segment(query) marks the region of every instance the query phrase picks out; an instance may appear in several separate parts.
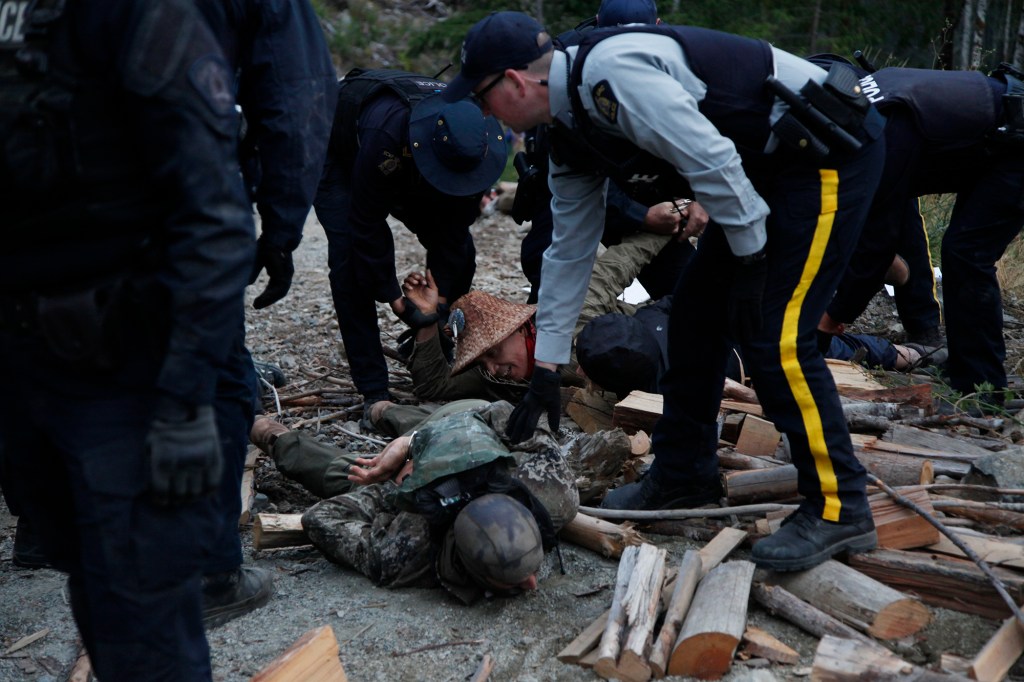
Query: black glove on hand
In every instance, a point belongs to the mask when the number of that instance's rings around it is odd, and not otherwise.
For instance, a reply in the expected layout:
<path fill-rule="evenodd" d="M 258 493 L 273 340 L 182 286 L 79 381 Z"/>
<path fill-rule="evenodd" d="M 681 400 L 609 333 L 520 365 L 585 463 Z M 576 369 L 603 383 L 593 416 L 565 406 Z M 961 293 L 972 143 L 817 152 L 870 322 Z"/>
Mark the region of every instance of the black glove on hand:
<path fill-rule="evenodd" d="M 741 343 L 750 341 L 761 329 L 762 321 L 762 300 L 768 269 L 768 265 L 764 249 L 756 253 L 739 258 L 739 264 L 736 269 L 727 305 L 729 332 L 733 340 Z"/>
<path fill-rule="evenodd" d="M 158 405 L 145 445 L 150 469 L 150 489 L 155 503 L 161 505 L 174 505 L 190 502 L 215 490 L 219 485 L 223 468 L 223 458 L 213 408 L 208 405 L 192 408 L 172 399 L 163 399 Z"/>
<path fill-rule="evenodd" d="M 407 297 L 403 297 L 404 305 L 404 309 L 402 313 L 397 315 L 399 319 L 406 323 L 411 329 L 421 329 L 437 323 L 440 318 L 440 314 L 436 312 L 428 314 L 424 313 Z"/>
<path fill-rule="evenodd" d="M 542 413 L 547 412 L 549 426 L 553 432 L 557 431 L 561 410 L 561 398 L 559 389 L 561 377 L 559 372 L 537 366 L 534 370 L 528 392 L 509 417 L 506 434 L 513 444 L 531 438 Z"/>
<path fill-rule="evenodd" d="M 249 284 L 254 283 L 262 270 L 266 270 L 269 280 L 265 289 L 254 301 L 252 306 L 256 309 L 261 309 L 269 306 L 285 297 L 290 288 L 294 272 L 294 267 L 291 252 L 272 245 L 261 236 L 257 241 L 256 256 L 250 277 Z"/>

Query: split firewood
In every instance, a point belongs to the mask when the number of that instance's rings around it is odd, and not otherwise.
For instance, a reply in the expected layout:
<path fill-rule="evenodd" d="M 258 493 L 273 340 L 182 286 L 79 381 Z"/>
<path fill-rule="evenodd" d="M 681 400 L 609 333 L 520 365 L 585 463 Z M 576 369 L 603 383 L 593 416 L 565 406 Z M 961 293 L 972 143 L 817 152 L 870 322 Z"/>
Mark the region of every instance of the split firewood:
<path fill-rule="evenodd" d="M 746 417 L 746 414 L 740 413 L 727 413 L 722 417 L 719 437 L 721 441 L 725 441 L 729 443 L 735 444 L 742 428 L 742 424 Z"/>
<path fill-rule="evenodd" d="M 797 471 L 794 465 L 789 464 L 773 468 L 742 471 L 723 472 L 722 479 L 724 496 L 728 499 L 730 505 L 740 505 L 772 500 L 789 499 L 797 497 Z"/>
<path fill-rule="evenodd" d="M 811 675 L 812 679 L 824 682 L 858 682 L 862 680 L 898 680 L 910 682 L 940 682 L 967 681 L 961 676 L 934 672 L 915 666 L 884 649 L 866 649 L 852 640 L 827 635 L 820 640 L 816 652 Z"/>
<path fill-rule="evenodd" d="M 969 677 L 980 682 L 999 682 L 1005 678 L 1012 667 L 1024 652 L 1024 628 L 1016 617 L 1012 616 L 1004 621 L 1002 625 L 969 663 L 969 667 L 967 671 Z"/>
<path fill-rule="evenodd" d="M 595 672 L 606 679 L 614 678 L 628 682 L 643 682 L 650 678 L 651 672 L 647 659 L 657 615 L 661 589 L 664 579 L 666 551 L 645 543 L 638 548 L 629 547 L 623 554 L 616 583 L 616 590 L 606 627 L 598 649 L 598 660 L 594 667 Z"/>
<path fill-rule="evenodd" d="M 914 457 L 880 451 L 872 451 L 854 447 L 854 454 L 858 461 L 870 472 L 893 486 L 909 486 L 921 484 L 931 484 L 935 479 L 935 467 L 931 460 L 920 457 Z"/>
<path fill-rule="evenodd" d="M 577 513 L 575 517 L 558 533 L 563 540 L 588 548 L 607 558 L 620 558 L 626 546 L 639 546 L 645 542 L 643 536 L 633 528 L 631 523 L 616 524 L 581 513 Z"/>
<path fill-rule="evenodd" d="M 595 620 L 579 635 L 556 655 L 557 659 L 564 663 L 575 664 L 580 663 L 583 658 L 593 651 L 596 652 L 595 646 L 599 641 L 605 629 L 610 611 L 606 611 Z"/>
<path fill-rule="evenodd" d="M 850 566 L 890 586 L 913 593 L 929 604 L 994 619 L 1002 619 L 1010 615 L 1010 609 L 982 570 L 972 562 L 938 555 L 894 550 L 876 550 L 869 553 L 849 556 Z M 1019 572 L 992 566 L 991 571 L 1001 583 L 1011 599 L 1017 603 L 1024 601 L 1024 577 Z"/>
<path fill-rule="evenodd" d="M 752 657 L 763 658 L 773 662 L 791 665 L 798 663 L 800 658 L 799 653 L 764 630 L 749 625 L 743 635 L 743 645 L 742 652 Z"/>
<path fill-rule="evenodd" d="M 757 456 L 771 456 L 776 452 L 781 436 L 772 422 L 749 414 L 742 425 L 736 444 L 736 449 L 738 453 Z"/>
<path fill-rule="evenodd" d="M 737 528 L 726 527 L 717 532 L 713 538 L 702 548 L 698 552 L 701 562 L 702 569 L 699 577 L 703 577 L 711 570 L 723 562 L 731 553 L 737 547 L 747 538 L 747 532 Z M 674 593 L 676 576 L 672 576 L 667 580 L 663 593 L 662 609 L 667 609 Z"/>
<path fill-rule="evenodd" d="M 755 404 L 759 404 L 759 400 L 754 390 L 746 386 L 727 377 L 724 382 L 723 391 L 723 397 L 735 401 Z"/>
<path fill-rule="evenodd" d="M 969 672 L 972 660 L 947 652 L 940 653 L 939 668 L 942 672 L 953 673 L 970 677 Z"/>
<path fill-rule="evenodd" d="M 261 513 L 256 515 L 253 527 L 253 547 L 257 550 L 262 550 L 296 546 L 309 545 L 310 541 L 301 525 L 301 514 L 279 514 Z"/>
<path fill-rule="evenodd" d="M 620 558 L 613 598 L 606 623 L 598 648 L 598 658 L 594 671 L 606 678 L 614 675 L 622 645 L 627 618 L 626 607 L 626 595 L 637 559 L 640 551 L 640 547 L 627 547 Z"/>
<path fill-rule="evenodd" d="M 651 443 L 650 436 L 645 432 L 641 430 L 630 436 L 631 450 L 632 457 L 641 457 L 650 454 L 651 450 Z"/>
<path fill-rule="evenodd" d="M 890 388 L 870 389 L 865 389 L 854 387 L 846 387 L 842 392 L 842 396 L 853 399 L 876 402 L 890 402 L 922 409 L 929 413 L 933 410 L 932 386 L 928 384 L 915 384 Z"/>
<path fill-rule="evenodd" d="M 870 375 L 862 366 L 844 360 L 826 359 L 826 364 L 841 396 L 849 389 L 862 390 L 885 390 L 884 386 L 874 379 Z"/>
<path fill-rule="evenodd" d="M 957 532 L 959 539 L 978 555 L 983 560 L 993 566 L 1001 566 L 1019 569 L 1024 569 L 1024 546 L 1005 541 L 1001 538 L 994 536 L 975 536 Z M 940 536 L 936 542 L 927 546 L 927 550 L 957 557 L 966 557 L 966 553 L 945 536 Z"/>
<path fill-rule="evenodd" d="M 929 609 L 919 601 L 835 560 L 829 560 L 809 570 L 791 573 L 768 572 L 766 582 L 783 587 L 795 595 L 841 620 L 879 639 L 888 640 L 899 639 L 918 632 L 926 626 L 932 617 Z"/>
<path fill-rule="evenodd" d="M 241 502 L 239 522 L 239 526 L 246 526 L 251 522 L 252 518 L 251 509 L 255 499 L 255 468 L 259 452 L 256 448 L 250 448 L 247 454 L 243 469 L 243 474 L 240 485 L 240 494 Z"/>
<path fill-rule="evenodd" d="M 252 678 L 251 682 L 347 682 L 347 677 L 339 657 L 339 647 L 332 628 L 327 625 L 306 633 L 287 650 L 272 661 Z"/>
<path fill-rule="evenodd" d="M 944 503 L 941 510 L 945 514 L 970 519 L 994 528 L 1005 528 L 1024 532 L 1024 513 L 985 506 L 979 506 L 958 498 L 943 496 L 933 496 L 933 504 Z"/>
<path fill-rule="evenodd" d="M 909 549 L 927 546 L 939 541 L 941 533 L 919 514 L 895 502 L 885 493 L 875 493 L 868 497 L 870 507 L 878 537 L 878 547 L 890 549 Z M 906 490 L 901 493 L 928 513 L 933 513 L 929 495 L 926 490 Z"/>
<path fill-rule="evenodd" d="M 672 652 L 668 669 L 669 674 L 698 677 L 702 679 L 719 679 L 729 670 L 734 655 L 745 630 L 750 587 L 754 570 L 753 563 L 745 561 L 732 561 L 720 565 L 712 570 L 700 581 Z"/>
<path fill-rule="evenodd" d="M 650 659 L 650 668 L 654 677 L 660 679 L 666 675 L 669 658 L 677 638 L 682 623 L 687 613 L 698 583 L 704 570 L 699 552 L 692 550 L 688 550 L 681 561 L 664 617 L 663 625 L 652 647 Z"/>

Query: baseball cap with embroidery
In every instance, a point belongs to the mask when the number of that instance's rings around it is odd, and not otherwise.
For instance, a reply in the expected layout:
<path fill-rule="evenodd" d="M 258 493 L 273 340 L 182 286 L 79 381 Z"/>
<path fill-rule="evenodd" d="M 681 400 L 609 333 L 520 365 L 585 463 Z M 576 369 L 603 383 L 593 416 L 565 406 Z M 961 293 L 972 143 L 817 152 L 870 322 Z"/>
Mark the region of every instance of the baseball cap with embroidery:
<path fill-rule="evenodd" d="M 658 17 L 658 13 L 654 0 L 603 0 L 599 8 L 597 16 L 598 22 L 598 27 L 610 27 L 635 23 L 648 24 L 656 24 Z"/>
<path fill-rule="evenodd" d="M 487 75 L 496 74 L 510 68 L 521 69 L 552 49 L 552 41 L 546 36 L 538 40 L 544 29 L 536 20 L 521 12 L 503 11 L 491 14 L 476 23 L 467 34 L 461 50 L 461 70 L 444 91 L 443 96 L 446 101 L 453 102 L 465 98 Z"/>

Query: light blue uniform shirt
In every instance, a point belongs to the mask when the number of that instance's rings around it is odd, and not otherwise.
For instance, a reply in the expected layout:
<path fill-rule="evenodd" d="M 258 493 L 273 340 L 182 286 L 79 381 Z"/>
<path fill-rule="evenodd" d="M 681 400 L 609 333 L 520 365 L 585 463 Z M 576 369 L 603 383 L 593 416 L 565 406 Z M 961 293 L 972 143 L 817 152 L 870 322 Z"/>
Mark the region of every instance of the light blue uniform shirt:
<path fill-rule="evenodd" d="M 582 75 L 581 100 L 593 123 L 603 131 L 628 140 L 638 147 L 673 164 L 713 220 L 721 225 L 733 253 L 740 257 L 763 249 L 766 241 L 765 222 L 770 211 L 745 174 L 737 150 L 697 108 L 707 91 L 707 85 L 692 73 L 680 45 L 671 37 L 647 33 L 625 33 L 600 41 L 587 56 Z M 554 228 L 552 243 L 544 254 L 537 318 L 538 335 L 534 358 L 561 365 L 569 361 L 574 326 L 582 305 L 604 226 L 606 178 L 576 173 L 569 167 L 551 163 L 549 177 Z M 549 73 L 549 101 L 553 117 L 572 126 L 572 111 L 567 89 L 567 60 L 576 54 L 576 46 L 567 52 L 555 51 Z M 796 92 L 810 79 L 824 81 L 825 71 L 805 60 L 772 48 L 776 78 Z M 591 96 L 594 85 L 607 80 L 619 105 L 614 124 L 597 111 Z M 771 115 L 772 123 L 786 111 L 785 105 L 777 101 Z M 765 149 L 771 152 L 777 143 L 772 136 Z"/>

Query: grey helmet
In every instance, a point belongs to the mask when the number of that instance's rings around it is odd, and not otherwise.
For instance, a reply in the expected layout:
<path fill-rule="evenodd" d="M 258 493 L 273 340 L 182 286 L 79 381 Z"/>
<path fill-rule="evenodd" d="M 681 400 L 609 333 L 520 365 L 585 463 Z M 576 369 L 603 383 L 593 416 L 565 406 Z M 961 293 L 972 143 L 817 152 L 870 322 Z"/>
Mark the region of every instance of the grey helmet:
<path fill-rule="evenodd" d="M 543 558 L 542 538 L 537 522 L 526 507 L 508 495 L 500 494 L 487 494 L 472 501 L 457 515 L 453 527 L 456 553 L 469 574 L 482 585 L 498 588 L 512 588 L 526 580 L 536 572 Z"/>

